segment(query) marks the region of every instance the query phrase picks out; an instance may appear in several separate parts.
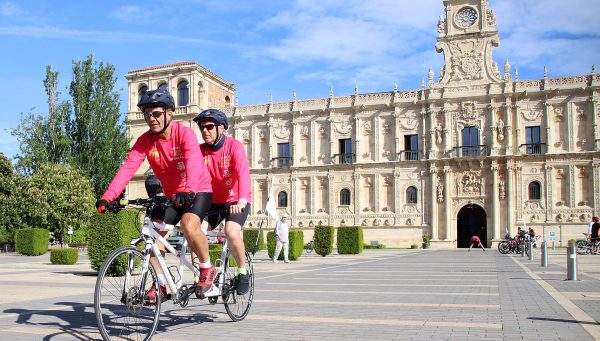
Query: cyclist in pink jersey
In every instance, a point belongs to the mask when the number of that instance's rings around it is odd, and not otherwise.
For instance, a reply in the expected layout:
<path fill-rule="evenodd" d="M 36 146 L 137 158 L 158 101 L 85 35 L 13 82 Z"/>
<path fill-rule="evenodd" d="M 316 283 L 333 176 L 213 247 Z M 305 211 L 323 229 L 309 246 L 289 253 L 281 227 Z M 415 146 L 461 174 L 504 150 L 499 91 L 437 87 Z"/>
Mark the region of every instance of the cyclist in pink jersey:
<path fill-rule="evenodd" d="M 149 130 L 140 136 L 131 149 L 125 161 L 118 171 L 105 192 L 95 205 L 101 214 L 114 202 L 146 158 L 155 174 L 160 181 L 165 196 L 172 197 L 173 206 L 156 208 L 151 215 L 154 222 L 173 224 L 180 222 L 181 228 L 193 252 L 199 256 L 200 279 L 197 284 L 196 295 L 200 297 L 205 292 L 211 289 L 215 274 L 215 267 L 210 261 L 207 238 L 199 227 L 212 201 L 212 189 L 210 175 L 205 166 L 197 161 L 202 158 L 195 133 L 190 128 L 172 120 L 176 103 L 164 85 L 155 90 L 144 93 L 138 103 L 138 107 L 143 111 Z M 158 280 L 162 301 L 167 297 L 164 274 L 158 273 Z M 146 303 L 151 304 L 156 302 L 156 286 L 154 285 L 146 294 Z M 158 272 L 161 271 L 154 256 L 151 260 Z M 164 246 L 159 243 L 160 250 L 164 254 Z M 159 231 L 162 236 L 166 235 L 167 231 Z"/>
<path fill-rule="evenodd" d="M 208 169 L 212 178 L 213 202 L 203 226 L 206 225 L 206 229 L 218 226 L 221 221 L 225 220 L 225 233 L 231 251 L 238 265 L 238 274 L 236 278 L 236 289 L 238 294 L 245 294 L 249 289 L 249 278 L 246 273 L 245 262 L 245 247 L 241 235 L 241 231 L 249 213 L 251 197 L 249 163 L 244 149 L 241 143 L 233 138 L 226 136 L 225 132 L 228 127 L 227 116 L 222 112 L 215 109 L 207 109 L 197 115 L 193 120 L 198 124 L 204 143 L 199 146 L 204 156 L 204 163 Z"/>

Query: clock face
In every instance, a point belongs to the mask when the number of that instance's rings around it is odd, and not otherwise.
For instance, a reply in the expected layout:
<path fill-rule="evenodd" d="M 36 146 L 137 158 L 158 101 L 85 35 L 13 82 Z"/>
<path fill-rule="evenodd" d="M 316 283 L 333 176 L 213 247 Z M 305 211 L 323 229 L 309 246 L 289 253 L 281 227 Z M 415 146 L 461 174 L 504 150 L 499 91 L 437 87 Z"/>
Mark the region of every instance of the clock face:
<path fill-rule="evenodd" d="M 455 22 L 457 26 L 463 28 L 467 28 L 475 24 L 478 18 L 478 14 L 476 10 L 470 7 L 465 7 L 461 9 L 460 9 L 456 15 L 455 18 Z"/>

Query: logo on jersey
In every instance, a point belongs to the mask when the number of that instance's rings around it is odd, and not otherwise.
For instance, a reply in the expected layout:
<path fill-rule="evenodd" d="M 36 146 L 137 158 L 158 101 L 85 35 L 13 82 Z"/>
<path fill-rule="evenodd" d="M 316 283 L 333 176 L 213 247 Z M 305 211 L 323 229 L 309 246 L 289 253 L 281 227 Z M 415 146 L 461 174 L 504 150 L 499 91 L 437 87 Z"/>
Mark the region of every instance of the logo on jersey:
<path fill-rule="evenodd" d="M 176 160 L 182 158 L 183 153 L 182 152 L 180 148 L 181 147 L 175 146 L 170 151 L 170 155 L 173 160 Z"/>
<path fill-rule="evenodd" d="M 148 156 L 149 159 L 153 159 L 158 161 L 160 158 L 160 152 L 154 147 L 149 151 Z"/>

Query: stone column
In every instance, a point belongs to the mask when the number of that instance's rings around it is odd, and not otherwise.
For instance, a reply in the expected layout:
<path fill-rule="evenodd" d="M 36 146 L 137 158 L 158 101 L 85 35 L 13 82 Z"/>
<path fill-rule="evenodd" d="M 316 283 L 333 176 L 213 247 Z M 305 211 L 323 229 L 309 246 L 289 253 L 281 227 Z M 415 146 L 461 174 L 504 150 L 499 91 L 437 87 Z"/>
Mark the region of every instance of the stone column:
<path fill-rule="evenodd" d="M 374 198 L 373 202 L 368 204 L 371 206 L 372 203 L 373 210 L 376 213 L 380 213 L 380 199 L 379 201 L 380 195 L 380 174 L 374 174 L 373 185 L 373 194 L 374 194 L 373 198 Z"/>
<path fill-rule="evenodd" d="M 373 159 L 376 163 L 380 161 L 381 151 L 383 150 L 380 146 L 380 137 L 382 130 L 380 127 L 379 123 L 380 119 L 376 115 L 373 121 L 372 131 L 372 135 L 374 139 L 374 154 Z"/>
<path fill-rule="evenodd" d="M 316 214 L 315 203 L 316 203 L 315 196 L 317 192 L 315 184 L 316 183 L 314 175 L 310 177 L 309 188 L 309 192 L 308 194 L 310 198 L 310 208 L 309 206 L 310 214 L 312 215 Z"/>
<path fill-rule="evenodd" d="M 499 213 L 500 209 L 499 200 L 499 193 L 498 186 L 499 188 L 499 183 L 498 179 L 499 177 L 498 173 L 499 169 L 498 165 L 496 161 L 492 161 L 491 169 L 493 181 L 492 182 L 492 214 L 493 234 L 492 232 L 493 240 L 496 241 L 501 240 L 500 235 L 500 230 Z"/>
<path fill-rule="evenodd" d="M 576 123 L 575 118 L 576 114 L 574 112 L 573 108 L 574 104 L 570 102 L 568 102 L 566 106 L 566 111 L 567 125 L 568 129 L 566 141 L 568 148 L 568 152 L 573 152 L 575 148 L 575 139 L 576 137 L 574 133 L 574 128 Z M 575 206 L 570 206 L 573 207 Z"/>
<path fill-rule="evenodd" d="M 594 200 L 593 204 L 594 212 L 598 212 L 600 209 L 600 192 L 597 185 L 599 183 L 600 179 L 600 164 L 598 161 L 594 161 L 592 165 L 593 175 L 592 174 L 593 180 L 593 184 L 597 184 L 596 185 L 594 189 L 593 200 Z"/>
<path fill-rule="evenodd" d="M 598 113 L 599 115 L 600 113 L 600 102 L 597 100 L 592 100 L 591 102 L 592 112 L 591 112 L 593 119 L 593 130 L 594 146 L 594 150 L 596 151 L 600 151 L 600 132 L 598 127 L 599 123 Z M 597 181 L 593 183 L 597 184 Z"/>
<path fill-rule="evenodd" d="M 432 165 L 429 170 L 430 178 L 430 191 L 431 201 L 430 199 L 431 205 L 431 234 L 432 240 L 438 240 L 438 228 L 437 224 L 438 220 L 438 215 L 436 195 L 437 179 L 437 171 L 436 167 Z M 424 195 L 421 196 L 424 198 Z"/>
<path fill-rule="evenodd" d="M 553 140 L 554 142 L 553 124 L 552 113 L 553 115 L 552 105 L 546 102 L 544 105 L 544 112 L 546 129 L 546 153 L 553 153 L 554 151 Z"/>
<path fill-rule="evenodd" d="M 354 220 L 353 224 L 358 225 L 360 224 L 360 219 L 359 215 L 360 213 L 359 206 L 360 208 L 359 202 L 360 198 L 360 174 L 355 173 L 353 174 L 354 184 Z"/>
<path fill-rule="evenodd" d="M 290 177 L 291 190 L 290 189 L 291 194 L 289 199 L 291 200 L 290 211 L 291 218 L 294 222 L 298 211 L 297 208 L 298 197 L 297 192 L 297 184 L 298 182 L 295 174 L 292 173 Z"/>
<path fill-rule="evenodd" d="M 400 218 L 399 218 L 401 210 L 401 200 L 398 198 L 401 198 L 400 185 L 400 171 L 396 169 L 395 171 L 394 169 L 394 193 L 397 195 L 394 195 L 394 212 L 395 218 L 394 225 L 398 225 L 400 222 Z"/>
<path fill-rule="evenodd" d="M 546 164 L 545 167 L 545 178 L 546 188 L 545 192 L 546 206 L 546 215 L 545 219 L 547 223 L 548 222 L 553 220 L 552 210 L 553 204 L 553 180 L 552 176 L 554 166 Z M 598 183 L 595 180 L 594 183 Z"/>
<path fill-rule="evenodd" d="M 354 152 L 355 156 L 355 162 L 358 163 L 362 159 L 360 155 L 360 141 L 359 137 L 360 119 L 355 113 L 354 121 L 355 119 L 354 129 L 353 129 L 355 141 L 354 142 L 355 148 Z"/>
<path fill-rule="evenodd" d="M 496 121 L 497 121 L 495 108 L 492 103 L 488 105 L 488 106 L 490 121 L 490 129 L 489 127 L 491 142 L 491 151 L 490 155 L 496 155 L 497 153 L 497 138 Z"/>
<path fill-rule="evenodd" d="M 299 139 L 298 128 L 298 123 L 296 122 L 292 122 L 292 128 L 291 137 L 288 141 L 288 143 L 290 143 L 292 148 L 291 153 L 291 165 L 295 166 L 295 165 L 299 164 L 297 162 L 299 158 L 297 156 L 297 143 L 293 142 Z"/>
<path fill-rule="evenodd" d="M 506 149 L 506 155 L 513 155 L 513 146 L 514 140 L 513 142 L 512 124 L 513 126 L 512 120 L 513 122 L 512 115 L 512 109 L 514 106 L 510 104 L 509 99 L 507 99 L 507 101 L 505 105 L 504 104 L 506 122 L 505 123 L 505 137 L 507 142 Z"/>
<path fill-rule="evenodd" d="M 268 168 L 271 168 L 272 164 L 271 163 L 271 158 L 276 157 L 273 151 L 273 143 L 274 139 L 273 137 L 274 133 L 273 132 L 274 128 L 275 128 L 273 123 L 269 120 L 268 124 L 267 122 L 268 132 L 268 153 L 266 163 L 267 161 Z"/>
<path fill-rule="evenodd" d="M 449 166 L 445 166 L 443 171 L 444 173 L 444 184 L 445 216 L 445 241 L 451 241 L 451 235 L 452 221 L 453 223 L 451 208 L 452 197 L 451 193 L 452 193 L 450 182 L 450 178 L 452 171 Z"/>
<path fill-rule="evenodd" d="M 427 110 L 426 111 L 424 107 L 422 111 L 421 110 L 421 115 L 425 116 L 426 115 L 430 116 L 429 117 L 429 138 L 428 159 L 433 159 L 435 156 L 435 114 L 429 109 Z M 435 198 L 435 190 L 432 192 L 434 196 Z"/>
<path fill-rule="evenodd" d="M 515 106 L 515 112 L 516 110 L 515 119 L 515 125 L 514 123 L 515 129 L 516 153 L 517 155 L 522 154 L 522 151 L 520 147 L 523 142 L 523 137 L 521 131 L 521 122 L 520 113 L 521 105 L 517 103 Z"/>
<path fill-rule="evenodd" d="M 334 187 L 334 175 L 330 173 L 329 173 L 327 177 L 328 177 L 328 196 L 327 211 L 329 216 L 328 217 L 328 225 L 333 225 L 334 223 L 335 198 Z"/>
<path fill-rule="evenodd" d="M 330 164 L 335 163 L 336 163 L 336 161 L 333 155 L 334 155 L 339 152 L 339 151 L 335 149 L 334 129 L 334 125 L 335 123 L 332 117 L 330 116 L 326 119 L 329 123 L 329 129 L 330 149 Z"/>
<path fill-rule="evenodd" d="M 514 231 L 513 227 L 514 221 L 514 189 L 513 190 L 514 185 L 513 183 L 514 181 L 513 176 L 514 168 L 514 164 L 510 159 L 507 163 L 507 170 L 506 174 L 507 184 L 507 191 L 506 195 L 507 201 L 507 218 L 506 227 L 511 231 L 511 235 L 514 235 Z"/>

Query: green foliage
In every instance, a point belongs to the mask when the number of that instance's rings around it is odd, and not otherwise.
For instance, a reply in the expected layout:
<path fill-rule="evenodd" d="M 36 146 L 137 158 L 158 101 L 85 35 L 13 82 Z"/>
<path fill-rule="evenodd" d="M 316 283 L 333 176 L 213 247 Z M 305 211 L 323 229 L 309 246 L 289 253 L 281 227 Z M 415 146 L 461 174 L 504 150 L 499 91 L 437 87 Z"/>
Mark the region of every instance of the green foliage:
<path fill-rule="evenodd" d="M 17 137 L 20 144 L 20 154 L 16 156 L 18 171 L 25 175 L 35 174 L 44 164 L 70 164 L 79 169 L 91 180 L 96 197 L 100 196 L 121 164 L 129 148 L 126 128 L 122 116 L 119 112 L 120 101 L 118 92 L 115 88 L 116 81 L 114 65 L 95 62 L 91 53 L 84 61 L 73 61 L 73 79 L 69 87 L 72 103 L 59 100 L 58 83 L 58 73 L 47 67 L 44 85 L 48 99 L 48 115 L 30 114 L 22 116 L 20 125 L 11 131 L 12 135 Z"/>
<path fill-rule="evenodd" d="M 363 240 L 363 231 L 361 227 L 355 226 L 350 227 L 339 227 L 337 230 L 337 249 L 339 254 L 358 254 L 362 253 L 364 245 Z"/>
<path fill-rule="evenodd" d="M 317 225 L 314 229 L 314 248 L 316 253 L 324 257 L 329 254 L 333 253 L 334 233 L 335 231 L 333 226 L 329 226 Z"/>
<path fill-rule="evenodd" d="M 58 264 L 71 265 L 77 263 L 78 257 L 78 250 L 74 248 L 55 248 L 51 250 L 50 260 L 52 264 Z"/>
<path fill-rule="evenodd" d="M 431 235 L 429 233 L 425 232 L 422 236 L 422 240 L 424 244 L 429 244 L 431 239 Z"/>
<path fill-rule="evenodd" d="M 418 244 L 411 244 L 410 248 L 413 249 L 418 249 Z"/>
<path fill-rule="evenodd" d="M 364 244 L 363 247 L 365 249 L 385 249 L 385 245 L 383 244 L 378 244 L 374 245 L 370 244 Z"/>
<path fill-rule="evenodd" d="M 214 264 L 217 260 L 221 258 L 222 249 L 223 249 L 222 245 L 219 243 L 217 244 L 209 244 L 209 254 L 211 262 Z"/>
<path fill-rule="evenodd" d="M 48 230 L 43 229 L 39 228 L 28 228 L 17 230 L 15 236 L 15 247 L 17 252 L 21 254 L 31 256 L 35 256 L 45 254 L 48 250 L 49 238 L 49 234 Z"/>
<path fill-rule="evenodd" d="M 73 244 L 87 244 L 87 228 L 79 228 L 81 229 L 74 230 L 72 235 L 69 238 L 68 234 L 65 238 L 65 241 L 68 241 Z"/>
<path fill-rule="evenodd" d="M 255 253 L 260 250 L 264 250 L 266 246 L 264 239 L 264 231 L 261 229 L 243 229 L 243 239 L 246 251 L 250 253 Z M 258 246 L 256 242 L 258 236 Z"/>
<path fill-rule="evenodd" d="M 41 166 L 38 170 L 31 178 L 31 186 L 41 191 L 43 200 L 47 211 L 44 220 L 38 223 L 38 227 L 43 227 L 49 230 L 53 235 L 57 242 L 63 245 L 66 232 L 70 225 L 75 230 L 87 228 L 92 215 L 95 199 L 91 184 L 89 180 L 79 172 L 67 165 L 51 164 Z"/>
<path fill-rule="evenodd" d="M 72 98 L 74 119 L 72 123 L 71 135 L 71 146 L 75 164 L 93 179 L 93 187 L 97 197 L 101 195 L 120 166 L 129 149 L 129 141 L 123 119 L 119 112 L 120 102 L 119 94 L 115 87 L 117 79 L 114 75 L 115 69 L 114 65 L 95 62 L 90 53 L 86 59 L 72 62 L 73 79 L 69 88 L 69 92 Z"/>
<path fill-rule="evenodd" d="M 139 236 L 139 231 L 141 228 L 141 223 L 137 210 L 122 210 L 117 213 L 108 213 L 102 214 L 96 213 L 92 215 L 90 227 L 87 230 L 88 254 L 92 269 L 98 271 L 102 265 L 106 257 L 117 248 L 130 245 L 131 240 Z M 110 271 L 112 275 L 122 272 L 126 261 L 126 257 L 122 257 L 118 266 L 114 270 Z"/>

